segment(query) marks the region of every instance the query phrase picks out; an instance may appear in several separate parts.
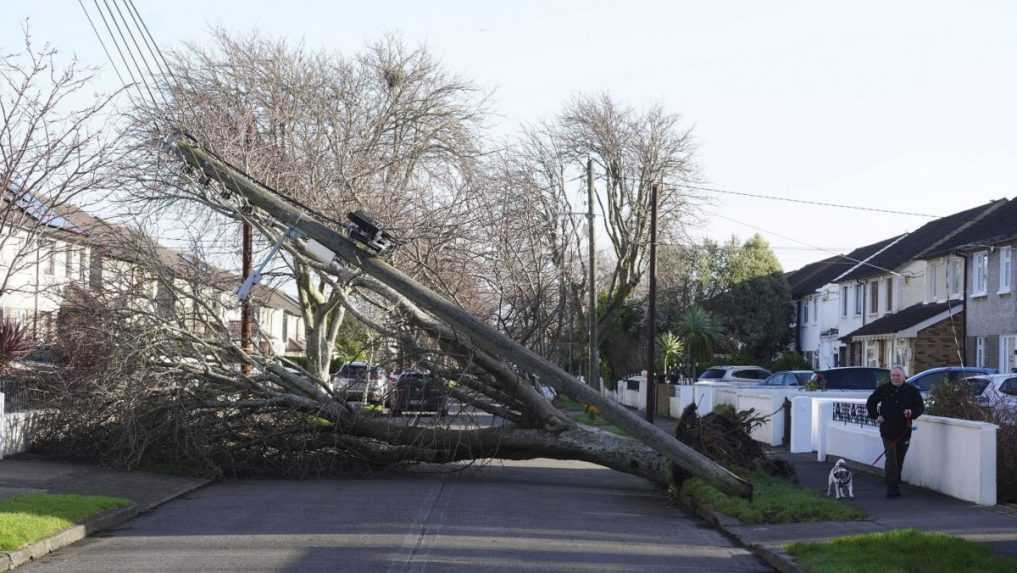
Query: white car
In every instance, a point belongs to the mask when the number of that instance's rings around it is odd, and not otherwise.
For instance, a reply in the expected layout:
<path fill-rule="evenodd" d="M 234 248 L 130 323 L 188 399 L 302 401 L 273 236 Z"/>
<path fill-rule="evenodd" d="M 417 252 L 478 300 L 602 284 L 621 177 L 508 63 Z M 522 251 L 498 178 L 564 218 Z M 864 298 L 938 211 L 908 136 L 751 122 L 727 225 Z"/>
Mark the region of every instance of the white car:
<path fill-rule="evenodd" d="M 755 366 L 746 366 L 725 365 L 711 367 L 701 373 L 697 379 L 697 382 L 713 382 L 726 383 L 745 386 L 753 385 L 751 386 L 759 385 L 771 375 L 770 370 Z"/>
<path fill-rule="evenodd" d="M 995 408 L 1003 408 L 1017 412 L 1017 373 L 1009 373 L 970 377 L 963 381 L 970 385 L 971 389 L 979 403 Z"/>
<path fill-rule="evenodd" d="M 382 401 L 387 390 L 388 377 L 382 368 L 362 361 L 355 361 L 344 364 L 332 379 L 333 387 L 348 401 L 354 402 L 363 400 L 366 389 L 367 402 L 378 403 Z"/>

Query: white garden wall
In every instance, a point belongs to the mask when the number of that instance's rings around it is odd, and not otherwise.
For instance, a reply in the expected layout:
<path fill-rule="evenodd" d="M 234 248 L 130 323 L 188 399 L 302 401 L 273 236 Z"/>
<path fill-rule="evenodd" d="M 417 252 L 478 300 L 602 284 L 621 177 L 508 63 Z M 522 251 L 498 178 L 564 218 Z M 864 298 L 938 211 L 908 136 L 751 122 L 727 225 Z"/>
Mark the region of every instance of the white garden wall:
<path fill-rule="evenodd" d="M 905 482 L 924 487 L 961 499 L 983 505 L 996 505 L 996 426 L 992 424 L 932 416 L 922 416 L 914 422 L 915 429 L 905 461 L 902 478 Z M 835 403 L 865 405 L 862 399 L 836 401 L 816 399 L 819 425 L 817 456 L 821 462 L 828 458 L 843 458 L 882 469 L 886 458 L 876 460 L 884 450 L 877 427 L 834 420 Z"/>

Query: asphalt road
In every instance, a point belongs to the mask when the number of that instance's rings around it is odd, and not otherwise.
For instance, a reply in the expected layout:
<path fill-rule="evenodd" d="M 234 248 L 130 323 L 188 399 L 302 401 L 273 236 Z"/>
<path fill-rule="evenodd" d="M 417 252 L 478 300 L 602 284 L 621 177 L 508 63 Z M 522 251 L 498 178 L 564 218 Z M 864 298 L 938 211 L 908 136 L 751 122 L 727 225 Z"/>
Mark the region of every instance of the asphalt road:
<path fill-rule="evenodd" d="M 25 566 L 23 572 L 133 572 L 224 571 L 263 572 L 331 571 L 370 572 L 476 572 L 769 571 L 759 560 L 698 520 L 671 506 L 662 493 L 639 479 L 584 463 L 537 460 L 475 467 L 454 473 L 421 471 L 411 475 L 328 481 L 232 481 L 210 486 L 146 514 L 123 527 L 86 540 Z"/>

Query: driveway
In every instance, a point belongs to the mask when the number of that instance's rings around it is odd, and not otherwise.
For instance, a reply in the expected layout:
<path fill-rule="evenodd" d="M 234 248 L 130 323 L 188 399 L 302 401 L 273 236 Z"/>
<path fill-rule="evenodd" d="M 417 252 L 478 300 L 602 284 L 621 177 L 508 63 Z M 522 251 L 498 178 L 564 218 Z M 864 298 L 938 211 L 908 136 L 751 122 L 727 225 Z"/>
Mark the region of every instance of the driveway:
<path fill-rule="evenodd" d="M 670 504 L 662 493 L 642 480 L 585 463 L 537 460 L 525 462 L 500 462 L 449 472 L 447 467 L 365 479 L 306 481 L 229 481 L 205 488 L 141 517 L 122 528 L 86 540 L 24 567 L 23 572 L 130 572 L 223 571 L 264 572 L 331 571 L 370 572 L 478 572 L 539 571 L 572 572 L 667 571 L 769 571 L 756 557 Z"/>

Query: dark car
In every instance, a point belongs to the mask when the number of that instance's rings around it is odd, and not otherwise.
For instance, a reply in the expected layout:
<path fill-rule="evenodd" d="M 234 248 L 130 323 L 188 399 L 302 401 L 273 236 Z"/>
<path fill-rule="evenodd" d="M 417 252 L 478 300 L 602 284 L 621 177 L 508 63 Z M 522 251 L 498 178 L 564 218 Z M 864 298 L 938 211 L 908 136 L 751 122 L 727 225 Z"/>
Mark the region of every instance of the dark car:
<path fill-rule="evenodd" d="M 814 372 L 810 370 L 797 370 L 795 371 L 783 371 L 777 372 L 769 376 L 761 385 L 767 387 L 792 387 L 805 386 L 813 376 Z"/>
<path fill-rule="evenodd" d="M 907 382 L 916 386 L 922 394 L 930 392 L 935 385 L 944 382 L 955 383 L 972 376 L 980 376 L 997 373 L 996 369 L 979 367 L 972 367 L 950 366 L 948 367 L 933 368 L 921 372 L 907 379 Z"/>
<path fill-rule="evenodd" d="M 890 370 L 885 368 L 865 367 L 842 367 L 816 371 L 810 382 L 825 390 L 875 390 L 879 384 L 888 382 L 890 377 Z"/>
<path fill-rule="evenodd" d="M 448 393 L 445 381 L 426 373 L 416 372 L 406 372 L 399 376 L 390 403 L 390 415 L 397 416 L 407 411 L 418 412 L 430 412 L 443 417 L 448 415 Z"/>

